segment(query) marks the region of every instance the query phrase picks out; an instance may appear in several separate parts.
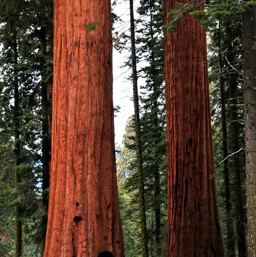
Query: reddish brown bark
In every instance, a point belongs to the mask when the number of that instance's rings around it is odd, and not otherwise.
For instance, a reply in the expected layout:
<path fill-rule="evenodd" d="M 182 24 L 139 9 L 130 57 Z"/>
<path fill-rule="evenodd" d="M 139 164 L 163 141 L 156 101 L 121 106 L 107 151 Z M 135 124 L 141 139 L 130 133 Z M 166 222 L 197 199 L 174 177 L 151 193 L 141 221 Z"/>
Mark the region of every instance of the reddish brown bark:
<path fill-rule="evenodd" d="M 75 256 L 97 257 L 102 256 L 124 256 L 122 231 L 119 216 L 116 177 L 115 160 L 113 116 L 112 95 L 112 57 L 110 0 L 55 0 L 54 5 L 55 9 L 54 54 L 53 116 L 52 133 L 52 158 L 50 178 L 50 189 L 49 212 L 45 252 L 44 257 Z"/>
<path fill-rule="evenodd" d="M 165 34 L 165 64 L 167 119 L 167 141 L 168 163 L 168 226 L 167 249 L 167 256 L 178 257 L 220 257 L 224 256 L 217 208 L 214 177 L 213 170 L 213 162 L 210 121 L 209 98 L 208 79 L 206 53 L 206 36 L 198 21 L 195 21 L 192 16 L 184 14 L 184 18 L 179 22 L 175 35 Z M 175 8 L 175 0 L 165 0 L 165 18 L 170 10 Z"/>

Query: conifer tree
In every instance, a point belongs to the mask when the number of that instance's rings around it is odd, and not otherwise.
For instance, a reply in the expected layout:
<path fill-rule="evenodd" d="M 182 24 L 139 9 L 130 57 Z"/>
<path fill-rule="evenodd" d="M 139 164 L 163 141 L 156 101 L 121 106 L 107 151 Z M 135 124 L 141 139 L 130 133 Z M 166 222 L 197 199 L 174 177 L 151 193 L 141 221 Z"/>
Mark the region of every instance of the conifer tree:
<path fill-rule="evenodd" d="M 125 252 L 125 256 L 141 256 L 141 232 L 137 229 L 140 225 L 139 213 L 138 196 L 138 191 L 137 182 L 136 154 L 135 141 L 134 116 L 131 116 L 127 121 L 122 143 L 123 143 L 123 147 L 120 150 L 120 154 L 118 154 L 117 163 L 118 179 L 118 183 L 120 204 L 120 208 L 122 220 L 122 224 L 124 232 Z"/>
<path fill-rule="evenodd" d="M 149 247 L 152 256 L 160 256 L 164 255 L 164 237 L 163 229 L 165 221 L 164 217 L 165 209 L 165 175 L 166 170 L 165 163 L 165 158 L 166 154 L 165 149 L 165 93 L 163 81 L 164 80 L 163 71 L 163 26 L 162 1 L 140 1 L 140 5 L 138 9 L 139 17 L 137 21 L 138 32 L 137 41 L 138 46 L 137 49 L 140 62 L 143 62 L 143 65 L 139 72 L 140 77 L 145 81 L 142 88 L 143 92 L 141 96 L 142 107 L 141 110 L 141 119 L 144 167 L 145 174 L 146 196 L 146 204 L 148 215 L 148 233 L 150 242 Z"/>
<path fill-rule="evenodd" d="M 5 22 L 5 27 L 9 34 L 7 45 L 9 48 L 9 67 L 8 71 L 11 75 L 10 82 L 11 91 L 13 92 L 13 99 L 14 103 L 13 110 L 13 116 L 12 123 L 14 139 L 14 145 L 13 149 L 14 157 L 14 184 L 16 192 L 17 199 L 21 193 L 20 188 L 21 190 L 21 134 L 20 130 L 21 122 L 20 123 L 21 115 L 20 111 L 21 107 L 20 99 L 21 97 L 19 80 L 18 61 L 18 35 L 17 29 L 18 29 L 16 17 L 20 15 L 21 9 L 20 3 L 16 4 L 12 1 L 9 3 L 2 3 L 3 10 L 2 11 L 2 22 Z M 23 250 L 22 251 L 23 245 L 22 240 L 23 236 L 22 231 L 22 213 L 21 204 L 19 201 L 15 207 L 15 212 L 14 216 L 15 222 L 15 246 L 14 257 L 21 257 Z"/>
<path fill-rule="evenodd" d="M 246 158 L 247 189 L 247 208 L 248 230 L 248 256 L 252 257 L 256 255 L 256 227 L 255 222 L 256 218 L 255 191 L 255 185 L 256 177 L 255 179 L 256 165 L 256 130 L 255 126 L 256 122 L 256 86 L 256 50 L 255 46 L 256 26 L 256 5 L 251 5 L 253 6 L 248 5 L 243 15 L 243 35 L 244 67 L 243 65 L 244 73 L 244 86 L 244 94 L 245 116 L 245 136 Z"/>
<path fill-rule="evenodd" d="M 41 216 L 41 190 L 40 186 L 41 180 L 41 128 L 40 124 L 41 118 L 41 102 L 40 81 L 45 80 L 45 76 L 41 76 L 40 71 L 49 69 L 49 65 L 45 65 L 46 60 L 42 63 L 42 55 L 39 49 L 40 47 L 38 31 L 41 27 L 46 25 L 44 20 L 41 19 L 38 14 L 37 2 L 31 1 L 1 1 L 0 5 L 1 33 L 1 108 L 5 114 L 1 119 L 0 138 L 1 143 L 5 141 L 17 156 L 10 155 L 9 162 L 5 162 L 1 164 L 1 183 L 4 183 L 5 175 L 5 170 L 15 170 L 12 165 L 18 164 L 15 177 L 19 184 L 17 188 L 17 194 L 13 194 L 12 189 L 14 186 L 9 180 L 5 188 L 9 188 L 12 193 L 5 195 L 6 202 L 10 209 L 16 208 L 19 212 L 19 222 L 17 222 L 17 237 L 16 255 L 21 255 L 21 241 L 24 241 L 22 252 L 24 256 L 35 256 L 40 251 L 42 239 L 40 222 Z M 13 227 L 9 221 L 8 228 L 8 245 L 10 254 L 14 255 L 12 241 L 13 243 Z M 17 138 L 15 145 L 13 142 L 14 137 Z M 22 223 L 22 236 L 21 233 L 21 221 Z M 15 213 L 11 212 L 11 218 Z M 50 58 L 47 59 L 51 63 Z"/>
<path fill-rule="evenodd" d="M 213 110 L 214 116 L 213 115 L 214 125 L 214 131 L 217 131 L 218 119 L 220 119 L 222 126 L 222 137 L 213 143 L 218 145 L 214 153 L 217 157 L 217 152 L 220 147 L 220 139 L 223 152 L 222 159 L 216 158 L 216 167 L 218 168 L 223 165 L 223 175 L 217 175 L 220 190 L 219 195 L 221 195 L 222 181 L 220 177 L 224 177 L 224 186 L 223 197 L 219 196 L 220 202 L 225 199 L 226 212 L 225 217 L 222 216 L 221 220 L 225 220 L 226 226 L 223 225 L 223 232 L 225 248 L 227 256 L 236 256 L 236 248 L 237 246 L 239 255 L 244 256 L 245 248 L 238 247 L 238 242 L 242 240 L 245 242 L 245 230 L 237 228 L 237 221 L 245 225 L 245 221 L 241 218 L 245 215 L 245 209 L 243 191 L 243 166 L 241 161 L 239 161 L 240 150 L 243 146 L 242 135 L 241 110 L 238 106 L 239 100 L 241 103 L 241 90 L 239 90 L 241 79 L 239 73 L 241 73 L 240 57 L 241 55 L 241 43 L 238 39 L 241 32 L 241 23 L 240 16 L 233 14 L 227 15 L 221 15 L 209 25 L 209 34 L 211 38 L 211 43 L 209 46 L 211 53 L 209 57 L 211 73 L 210 80 L 215 89 L 221 94 L 221 100 L 220 104 L 222 109 L 221 115 L 216 111 L 217 107 Z M 218 95 L 213 94 L 216 103 L 218 106 Z M 241 179 L 236 179 L 238 175 Z M 238 201 L 240 197 L 243 201 Z M 235 16 L 237 19 L 231 18 Z"/>
<path fill-rule="evenodd" d="M 226 77 L 228 89 L 229 100 L 228 104 L 229 116 L 229 135 L 228 139 L 229 143 L 229 150 L 230 154 L 237 153 L 230 157 L 230 169 L 232 173 L 231 187 L 232 189 L 233 214 L 236 234 L 236 244 L 238 255 L 240 257 L 247 256 L 246 237 L 246 202 L 244 188 L 245 174 L 243 158 L 240 150 L 244 145 L 243 134 L 244 136 L 244 129 L 241 121 L 243 118 L 243 112 L 239 106 L 239 104 L 242 100 L 241 81 L 242 81 L 241 70 L 242 70 L 240 57 L 241 49 L 241 42 L 236 38 L 241 38 L 241 22 L 232 24 L 229 20 L 226 25 L 226 37 L 227 49 L 225 58 L 226 62 L 226 69 L 227 73 Z M 233 33 L 235 29 L 236 33 Z"/>
<path fill-rule="evenodd" d="M 132 64 L 132 75 L 133 91 L 134 113 L 135 140 L 136 151 L 136 155 L 137 159 L 136 161 L 138 182 L 138 188 L 139 194 L 138 194 L 140 226 L 141 234 L 141 241 L 142 257 L 148 257 L 148 240 L 147 231 L 146 214 L 144 186 L 144 172 L 143 168 L 142 149 L 141 133 L 139 100 L 138 89 L 137 61 L 135 41 L 135 26 L 134 15 L 133 0 L 130 0 L 130 19 L 131 41 L 131 48 L 132 54 L 131 58 Z"/>
<path fill-rule="evenodd" d="M 119 217 L 115 161 L 112 90 L 112 51 L 111 28 L 111 10 L 110 1 L 98 0 L 94 1 L 88 0 L 82 2 L 78 0 L 73 1 L 57 0 L 54 4 L 55 15 L 54 20 L 54 71 L 53 94 L 52 139 L 52 152 L 48 224 L 44 256 L 90 256 L 94 257 L 113 256 L 124 256 L 122 230 Z"/>
<path fill-rule="evenodd" d="M 40 111 L 41 119 L 41 130 L 42 135 L 41 144 L 42 154 L 41 158 L 42 164 L 42 205 L 44 210 L 44 214 L 42 218 L 41 233 L 40 237 L 42 242 L 42 251 L 44 248 L 44 242 L 46 234 L 48 203 L 49 181 L 49 177 L 51 153 L 51 135 L 50 131 L 51 127 L 51 105 L 52 83 L 52 70 L 53 48 L 53 1 L 51 0 L 41 2 L 37 2 L 33 8 L 36 14 L 35 23 L 37 23 L 37 27 L 34 32 L 34 36 L 38 39 L 39 46 L 39 70 L 41 77 L 40 88 L 41 102 L 41 113 Z"/>
<path fill-rule="evenodd" d="M 168 171 L 169 176 L 168 183 L 168 220 L 167 229 L 168 233 L 167 244 L 167 256 L 196 256 L 200 257 L 213 256 L 224 256 L 217 208 L 214 175 L 213 170 L 213 161 L 211 137 L 208 80 L 206 53 L 206 36 L 199 21 L 195 21 L 194 18 L 185 13 L 183 18 L 177 25 L 176 33 L 173 36 L 166 32 L 165 37 L 165 65 L 167 128 L 167 149 Z M 165 0 L 165 24 L 169 23 L 168 12 L 175 8 L 175 1 Z M 190 3 L 184 2 L 185 5 Z"/>

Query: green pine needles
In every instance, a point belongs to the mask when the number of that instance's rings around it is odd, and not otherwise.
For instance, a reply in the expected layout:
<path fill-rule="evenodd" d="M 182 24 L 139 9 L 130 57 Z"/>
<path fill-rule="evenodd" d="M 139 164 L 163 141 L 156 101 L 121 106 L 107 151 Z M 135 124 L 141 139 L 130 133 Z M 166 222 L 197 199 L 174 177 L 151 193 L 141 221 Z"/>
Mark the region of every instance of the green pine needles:
<path fill-rule="evenodd" d="M 208 28 L 211 24 L 217 20 L 221 20 L 227 17 L 235 14 L 240 15 L 245 12 L 249 8 L 251 8 L 256 5 L 256 1 L 252 0 L 247 1 L 237 0 L 218 2 L 213 2 L 203 8 L 204 6 L 204 2 L 195 0 L 194 2 L 193 0 L 185 3 L 176 2 L 176 7 L 169 12 L 168 15 L 171 19 L 171 22 L 166 25 L 168 32 L 172 34 L 176 33 L 176 28 L 178 23 L 184 16 L 186 14 L 192 15 L 197 20 L 201 20 L 203 28 Z"/>
<path fill-rule="evenodd" d="M 176 2 L 176 8 L 170 11 L 168 15 L 172 20 L 167 26 L 167 31 L 168 29 L 169 33 L 174 34 L 176 31 L 176 27 L 178 23 L 183 17 L 186 13 L 190 14 L 194 16 L 198 19 L 200 18 L 200 19 L 204 18 L 205 14 L 205 12 L 201 9 L 203 6 L 203 2 L 199 1 L 191 1 L 187 3 L 182 3 Z"/>

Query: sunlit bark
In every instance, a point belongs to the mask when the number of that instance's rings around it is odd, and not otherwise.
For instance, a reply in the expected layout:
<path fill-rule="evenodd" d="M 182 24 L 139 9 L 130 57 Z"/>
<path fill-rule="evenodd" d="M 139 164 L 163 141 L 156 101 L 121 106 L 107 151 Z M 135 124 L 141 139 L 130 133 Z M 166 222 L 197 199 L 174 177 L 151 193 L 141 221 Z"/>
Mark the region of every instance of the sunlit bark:
<path fill-rule="evenodd" d="M 55 0 L 54 7 L 55 12 L 54 23 L 55 27 L 54 34 L 54 70 L 52 136 L 52 157 L 50 177 L 50 187 L 49 212 L 45 252 L 44 257 L 73 256 L 88 256 L 92 257 L 107 256 L 124 256 L 122 231 L 119 216 L 116 177 L 114 139 L 112 95 L 112 54 L 111 31 L 111 17 L 110 0 Z"/>

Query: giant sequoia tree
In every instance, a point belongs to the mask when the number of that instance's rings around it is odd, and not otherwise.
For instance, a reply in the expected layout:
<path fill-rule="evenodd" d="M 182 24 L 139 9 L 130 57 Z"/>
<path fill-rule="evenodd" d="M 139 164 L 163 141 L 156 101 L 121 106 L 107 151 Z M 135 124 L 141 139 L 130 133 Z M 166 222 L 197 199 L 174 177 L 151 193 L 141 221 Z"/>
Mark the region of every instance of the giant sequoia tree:
<path fill-rule="evenodd" d="M 167 126 L 168 183 L 168 221 L 167 256 L 177 257 L 180 256 L 187 257 L 194 256 L 201 257 L 224 256 L 217 208 L 213 167 L 209 103 L 209 96 L 206 51 L 206 38 L 205 33 L 201 27 L 200 23 L 191 16 L 185 13 L 184 16 L 178 24 L 176 33 L 173 36 L 166 32 L 165 39 L 165 63 Z M 175 9 L 175 0 L 165 0 L 165 18 L 171 9 Z M 184 8 L 189 8 L 200 5 L 200 3 L 189 2 Z M 168 17 L 165 22 L 169 22 Z"/>
<path fill-rule="evenodd" d="M 63 256 L 89 256 L 93 257 L 104 256 L 124 256 L 122 232 L 120 221 L 118 206 L 115 165 L 114 136 L 112 96 L 112 55 L 111 32 L 111 19 L 110 0 L 87 0 L 83 1 L 75 0 L 56 0 L 54 4 L 55 12 L 54 22 L 55 26 L 54 33 L 54 68 L 52 132 L 52 158 L 50 178 L 50 188 L 49 211 L 45 252 L 44 257 Z"/>

